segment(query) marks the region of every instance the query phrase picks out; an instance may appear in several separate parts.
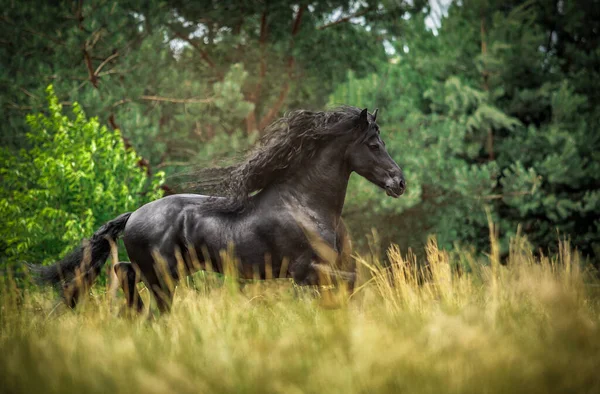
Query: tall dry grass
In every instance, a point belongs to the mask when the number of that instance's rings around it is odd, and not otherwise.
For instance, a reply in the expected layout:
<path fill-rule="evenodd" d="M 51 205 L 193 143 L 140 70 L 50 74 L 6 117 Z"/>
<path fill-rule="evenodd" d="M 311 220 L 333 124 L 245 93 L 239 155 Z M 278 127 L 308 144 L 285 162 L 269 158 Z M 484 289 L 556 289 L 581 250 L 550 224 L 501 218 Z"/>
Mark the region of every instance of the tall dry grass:
<path fill-rule="evenodd" d="M 56 296 L 48 291 L 17 289 L 11 281 L 5 280 L 0 295 L 0 389 L 10 393 L 108 393 L 341 393 L 386 392 L 395 393 L 600 392 L 600 294 L 597 281 L 582 268 L 578 257 L 564 241 L 557 256 L 535 256 L 522 238 L 512 241 L 508 265 L 501 265 L 494 241 L 490 255 L 475 255 L 467 250 L 441 251 L 432 239 L 426 247 L 427 262 L 418 262 L 413 254 L 403 255 L 397 247 L 388 248 L 385 257 L 375 254 L 358 257 L 362 280 L 349 300 L 329 289 L 316 296 L 312 290 L 296 288 L 285 280 L 254 283 L 239 291 L 237 281 L 201 274 L 178 285 L 172 313 L 160 318 L 126 318 L 120 305 L 108 303 L 109 293 L 96 287 L 93 296 L 75 312 L 56 304 Z"/>

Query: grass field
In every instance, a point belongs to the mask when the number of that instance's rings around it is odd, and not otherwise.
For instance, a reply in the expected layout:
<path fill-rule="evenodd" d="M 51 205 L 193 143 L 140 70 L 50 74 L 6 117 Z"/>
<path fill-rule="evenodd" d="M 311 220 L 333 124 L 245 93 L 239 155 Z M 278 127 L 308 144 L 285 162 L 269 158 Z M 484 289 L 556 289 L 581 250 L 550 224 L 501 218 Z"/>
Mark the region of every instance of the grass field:
<path fill-rule="evenodd" d="M 89 301 L 74 312 L 56 304 L 56 296 L 48 291 L 19 291 L 6 279 L 1 290 L 0 381 L 2 393 L 355 393 L 508 393 L 523 392 L 600 393 L 600 296 L 597 282 L 581 268 L 577 255 L 562 243 L 559 255 L 536 258 L 521 240 L 513 241 L 508 266 L 499 265 L 495 249 L 490 256 L 473 255 L 465 251 L 441 252 L 432 241 L 427 247 L 428 268 L 424 282 L 413 257 L 403 257 L 395 247 L 384 256 L 360 258 L 362 284 L 349 300 L 329 289 L 319 295 L 294 288 L 288 281 L 280 280 L 251 285 L 240 292 L 233 281 L 197 278 L 178 287 L 172 314 L 159 318 L 129 318 L 123 315 L 120 301 L 108 302 L 104 288 L 97 287 Z"/>

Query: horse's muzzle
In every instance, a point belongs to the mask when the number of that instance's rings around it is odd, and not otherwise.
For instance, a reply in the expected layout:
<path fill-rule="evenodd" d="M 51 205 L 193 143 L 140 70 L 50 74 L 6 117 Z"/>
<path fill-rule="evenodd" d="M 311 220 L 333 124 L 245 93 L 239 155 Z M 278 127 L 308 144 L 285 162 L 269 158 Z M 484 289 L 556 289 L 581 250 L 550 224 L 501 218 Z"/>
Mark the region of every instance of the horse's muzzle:
<path fill-rule="evenodd" d="M 396 198 L 403 194 L 406 188 L 406 184 L 405 180 L 403 176 L 393 176 L 388 179 L 385 183 L 385 190 L 387 195 Z"/>

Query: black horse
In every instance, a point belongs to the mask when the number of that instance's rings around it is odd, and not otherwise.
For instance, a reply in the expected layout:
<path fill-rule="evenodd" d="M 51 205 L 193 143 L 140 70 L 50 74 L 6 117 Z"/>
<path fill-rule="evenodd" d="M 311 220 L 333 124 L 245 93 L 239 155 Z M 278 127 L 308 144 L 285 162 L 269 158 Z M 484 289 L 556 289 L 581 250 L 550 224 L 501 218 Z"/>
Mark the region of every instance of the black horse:
<path fill-rule="evenodd" d="M 198 176 L 200 190 L 211 190 L 223 197 L 192 194 L 178 194 L 165 197 L 147 204 L 133 212 L 124 214 L 105 224 L 83 245 L 55 265 L 45 267 L 35 266 L 31 269 L 43 281 L 61 286 L 67 303 L 74 306 L 96 278 L 109 255 L 114 241 L 122 232 L 130 263 L 118 263 L 115 268 L 130 307 L 140 310 L 144 307 L 135 285 L 141 280 L 152 293 L 161 312 L 169 310 L 173 294 L 172 287 L 166 283 L 166 276 L 177 280 L 184 274 L 207 268 L 223 273 L 222 251 L 234 244 L 238 273 L 243 278 L 269 278 L 269 272 L 280 273 L 299 284 L 316 285 L 322 272 L 338 272 L 337 276 L 352 283 L 354 279 L 354 264 L 339 260 L 332 265 L 340 265 L 335 271 L 309 239 L 314 235 L 342 257 L 347 246 L 346 230 L 341 218 L 350 173 L 355 172 L 384 189 L 389 196 L 398 197 L 405 191 L 405 182 L 402 171 L 387 152 L 376 122 L 377 110 L 372 114 L 350 106 L 324 112 L 294 111 L 270 125 L 256 148 L 239 164 L 222 169 L 203 170 Z"/>

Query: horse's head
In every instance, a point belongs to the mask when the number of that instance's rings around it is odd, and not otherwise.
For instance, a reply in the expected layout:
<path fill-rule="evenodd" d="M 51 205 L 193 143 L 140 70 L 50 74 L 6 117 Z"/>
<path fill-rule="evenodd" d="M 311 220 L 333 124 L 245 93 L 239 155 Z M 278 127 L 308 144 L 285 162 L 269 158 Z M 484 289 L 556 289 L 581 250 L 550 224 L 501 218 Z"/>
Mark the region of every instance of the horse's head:
<path fill-rule="evenodd" d="M 387 151 L 384 142 L 381 138 L 378 125 L 376 123 L 377 111 L 376 109 L 372 115 L 368 114 L 366 107 L 360 114 L 356 128 L 359 134 L 354 143 L 349 146 L 346 152 L 346 159 L 349 164 L 349 169 L 364 177 L 371 182 L 385 190 L 388 195 L 396 198 L 404 193 L 406 185 L 402 170 L 390 156 Z"/>

